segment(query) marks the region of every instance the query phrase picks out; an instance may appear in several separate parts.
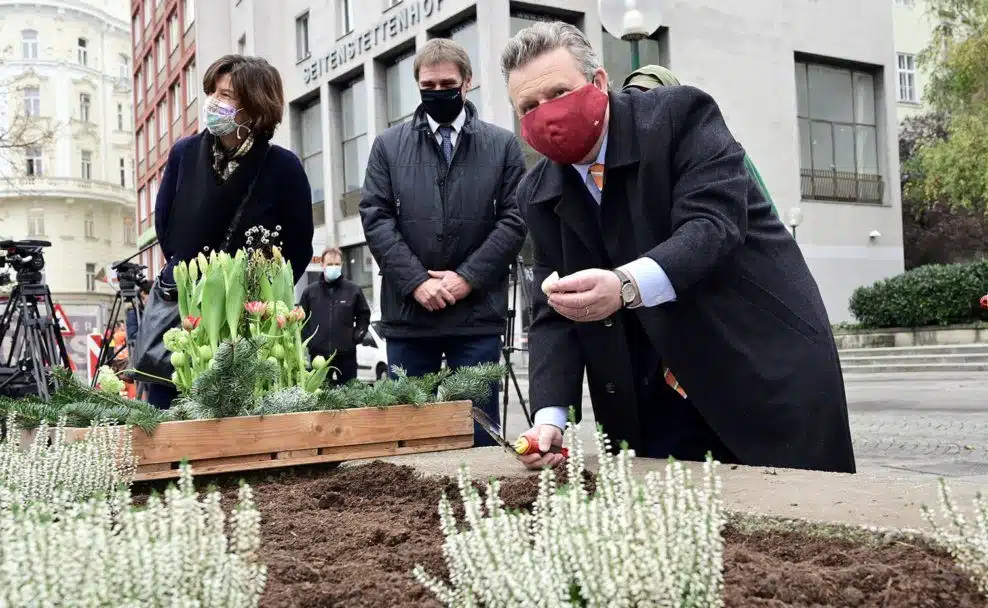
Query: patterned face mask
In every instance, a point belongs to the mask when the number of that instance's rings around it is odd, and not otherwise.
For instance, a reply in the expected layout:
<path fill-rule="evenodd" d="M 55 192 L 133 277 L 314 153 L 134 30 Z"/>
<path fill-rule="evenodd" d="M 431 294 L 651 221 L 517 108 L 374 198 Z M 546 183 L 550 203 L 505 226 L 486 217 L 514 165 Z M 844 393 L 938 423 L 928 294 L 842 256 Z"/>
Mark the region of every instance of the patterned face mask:
<path fill-rule="evenodd" d="M 236 115 L 240 110 L 211 96 L 207 100 L 205 106 L 205 116 L 206 128 L 215 136 L 222 137 L 231 133 L 242 127 L 247 129 L 246 125 L 239 124 L 236 120 Z"/>

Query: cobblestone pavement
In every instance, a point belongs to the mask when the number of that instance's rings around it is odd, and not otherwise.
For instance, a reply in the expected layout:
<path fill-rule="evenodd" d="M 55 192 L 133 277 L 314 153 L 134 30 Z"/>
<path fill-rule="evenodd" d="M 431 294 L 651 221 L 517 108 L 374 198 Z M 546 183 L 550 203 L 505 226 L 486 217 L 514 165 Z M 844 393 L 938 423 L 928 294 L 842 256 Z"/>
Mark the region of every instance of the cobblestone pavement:
<path fill-rule="evenodd" d="M 859 471 L 884 471 L 908 476 L 927 475 L 984 479 L 988 489 L 988 374 L 942 374 L 915 373 L 909 374 L 856 375 L 845 378 L 855 452 Z M 509 436 L 516 436 L 527 428 L 513 386 L 509 402 L 508 426 Z M 521 375 L 518 382 L 527 401 L 527 378 Z M 585 390 L 583 406 L 585 414 L 591 412 L 590 400 Z M 583 429 L 587 441 L 592 427 L 592 413 Z"/>

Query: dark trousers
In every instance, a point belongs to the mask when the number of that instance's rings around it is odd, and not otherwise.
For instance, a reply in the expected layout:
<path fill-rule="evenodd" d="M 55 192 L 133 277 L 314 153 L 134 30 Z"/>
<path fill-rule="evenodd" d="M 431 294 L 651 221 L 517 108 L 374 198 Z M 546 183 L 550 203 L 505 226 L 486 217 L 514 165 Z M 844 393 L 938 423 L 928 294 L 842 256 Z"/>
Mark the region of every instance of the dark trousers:
<path fill-rule="evenodd" d="M 173 400 L 178 397 L 178 392 L 175 386 L 152 383 L 146 384 L 147 390 L 147 402 L 158 409 L 169 409 Z"/>
<path fill-rule="evenodd" d="M 439 372 L 444 354 L 450 370 L 486 363 L 499 363 L 501 355 L 501 336 L 489 336 L 440 337 L 436 338 L 387 339 L 388 366 L 401 366 L 409 376 L 414 377 Z M 492 384 L 490 398 L 473 404 L 483 410 L 493 421 L 501 421 L 498 407 L 499 383 Z M 498 444 L 475 422 L 474 433 L 474 445 L 480 447 L 494 446 Z"/>
<path fill-rule="evenodd" d="M 355 351 L 353 352 L 337 352 L 329 365 L 333 368 L 327 377 L 327 382 L 332 386 L 341 386 L 357 378 L 358 367 L 357 362 L 357 355 Z"/>
<path fill-rule="evenodd" d="M 704 461 L 708 452 L 717 460 L 723 463 L 738 463 L 737 459 L 724 444 L 689 399 L 685 399 L 666 384 L 660 373 L 642 387 L 640 394 L 639 416 L 642 430 L 642 447 L 635 452 L 639 456 L 663 459 L 670 457 L 684 461 Z"/>

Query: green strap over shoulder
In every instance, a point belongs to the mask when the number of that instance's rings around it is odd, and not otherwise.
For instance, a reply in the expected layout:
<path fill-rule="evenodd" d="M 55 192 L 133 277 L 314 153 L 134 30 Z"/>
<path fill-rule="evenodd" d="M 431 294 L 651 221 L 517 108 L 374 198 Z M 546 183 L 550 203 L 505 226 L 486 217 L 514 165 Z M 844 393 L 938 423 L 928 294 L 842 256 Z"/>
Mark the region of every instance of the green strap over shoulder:
<path fill-rule="evenodd" d="M 622 91 L 633 87 L 648 91 L 658 86 L 676 86 L 681 84 L 677 77 L 667 68 L 655 64 L 644 66 L 632 72 L 624 81 Z M 745 154 L 744 161 L 747 170 L 758 186 L 766 200 L 770 203 L 777 217 L 778 213 L 768 189 L 756 167 L 747 154 Z"/>

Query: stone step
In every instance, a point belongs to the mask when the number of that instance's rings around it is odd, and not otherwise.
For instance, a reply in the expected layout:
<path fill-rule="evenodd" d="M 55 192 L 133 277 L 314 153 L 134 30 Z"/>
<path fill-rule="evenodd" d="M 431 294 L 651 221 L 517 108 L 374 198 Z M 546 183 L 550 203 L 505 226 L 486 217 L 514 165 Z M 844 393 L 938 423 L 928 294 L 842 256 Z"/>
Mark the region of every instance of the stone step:
<path fill-rule="evenodd" d="M 988 361 L 976 363 L 897 363 L 888 364 L 884 363 L 868 364 L 842 364 L 842 371 L 845 376 L 859 374 L 881 374 L 904 373 L 933 372 L 960 372 L 971 373 L 988 372 Z"/>
<path fill-rule="evenodd" d="M 839 349 L 840 358 L 865 356 L 870 357 L 876 357 L 914 355 L 919 356 L 958 355 L 962 354 L 967 355 L 982 354 L 988 356 L 988 344 L 965 344 L 959 345 L 912 346 L 908 347 L 880 347 Z"/>
<path fill-rule="evenodd" d="M 937 353 L 925 355 L 868 356 L 841 354 L 840 359 L 843 366 L 852 365 L 877 365 L 900 364 L 951 364 L 974 363 L 988 363 L 988 353 L 954 354 L 941 354 Z"/>

